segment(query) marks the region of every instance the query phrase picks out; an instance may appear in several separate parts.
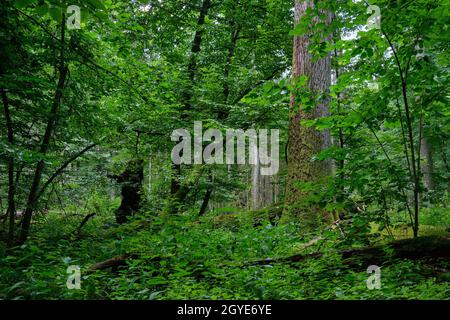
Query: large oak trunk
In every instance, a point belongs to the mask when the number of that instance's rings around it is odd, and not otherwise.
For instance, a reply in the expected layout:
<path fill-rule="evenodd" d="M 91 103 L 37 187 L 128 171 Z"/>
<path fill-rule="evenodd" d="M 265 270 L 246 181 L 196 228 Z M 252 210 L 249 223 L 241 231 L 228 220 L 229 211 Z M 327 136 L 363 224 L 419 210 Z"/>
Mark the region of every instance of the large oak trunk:
<path fill-rule="evenodd" d="M 302 120 L 308 120 L 326 116 L 328 112 L 328 99 L 316 100 L 315 105 L 310 111 L 306 111 L 300 103 L 294 93 L 291 98 L 291 106 L 288 142 L 288 175 L 286 189 L 286 208 L 284 212 L 284 218 L 291 216 L 300 217 L 308 225 L 316 223 L 320 214 L 316 208 L 300 206 L 300 202 L 307 194 L 296 187 L 296 182 L 317 182 L 330 172 L 331 167 L 329 162 L 319 161 L 314 161 L 313 157 L 331 144 L 329 131 L 321 132 L 313 127 L 308 127 L 301 123 Z M 327 92 L 331 83 L 331 59 L 329 55 L 322 59 L 314 60 L 308 49 L 310 42 L 310 35 L 306 34 L 302 36 L 295 36 L 294 41 L 293 64 L 293 81 L 304 75 L 308 78 L 306 91 L 314 95 L 322 94 Z M 297 1 L 295 3 L 295 22 L 298 23 L 304 16 L 308 7 L 314 7 L 314 3 L 310 1 Z M 332 19 L 332 12 L 323 12 L 326 16 L 326 23 L 330 23 Z M 314 18 L 314 23 L 318 23 L 318 18 Z M 326 38 L 322 41 L 330 40 Z"/>

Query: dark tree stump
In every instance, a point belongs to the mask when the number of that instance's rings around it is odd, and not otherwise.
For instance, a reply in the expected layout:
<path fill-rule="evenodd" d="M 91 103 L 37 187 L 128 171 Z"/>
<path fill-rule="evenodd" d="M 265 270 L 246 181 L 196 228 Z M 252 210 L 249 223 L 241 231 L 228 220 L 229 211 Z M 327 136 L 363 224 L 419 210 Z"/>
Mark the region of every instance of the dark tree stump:
<path fill-rule="evenodd" d="M 121 203 L 115 214 L 117 223 L 122 224 L 128 221 L 128 218 L 134 213 L 139 211 L 141 207 L 141 189 L 144 176 L 143 169 L 143 161 L 136 159 L 129 162 L 126 169 L 122 174 L 118 175 L 109 176 L 121 184 L 121 194 L 122 198 Z"/>

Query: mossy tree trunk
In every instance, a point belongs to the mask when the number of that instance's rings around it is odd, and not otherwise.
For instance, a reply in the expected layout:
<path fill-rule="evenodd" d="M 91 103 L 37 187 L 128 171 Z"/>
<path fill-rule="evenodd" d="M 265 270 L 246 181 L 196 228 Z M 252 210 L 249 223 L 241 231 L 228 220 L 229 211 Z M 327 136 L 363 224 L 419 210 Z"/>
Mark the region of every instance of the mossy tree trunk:
<path fill-rule="evenodd" d="M 288 174 L 286 188 L 286 208 L 283 214 L 283 220 L 294 217 L 302 219 L 306 225 L 316 225 L 321 215 L 319 209 L 309 206 L 300 206 L 299 204 L 308 194 L 296 186 L 298 182 L 318 182 L 331 171 L 330 162 L 314 161 L 313 157 L 325 148 L 329 147 L 331 143 L 329 131 L 321 132 L 313 127 L 308 127 L 301 123 L 304 120 L 310 120 L 328 115 L 328 99 L 315 100 L 315 105 L 307 111 L 300 103 L 300 99 L 293 94 L 291 98 L 291 106 L 288 143 Z M 314 59 L 308 50 L 310 43 L 311 34 L 294 37 L 293 68 L 293 81 L 303 76 L 307 76 L 306 91 L 312 95 L 316 96 L 327 92 L 331 83 L 331 59 L 329 55 L 321 59 Z M 307 1 L 295 0 L 295 23 L 299 22 L 305 15 L 307 9 L 314 6 L 314 1 Z M 330 23 L 333 16 L 331 12 L 325 10 L 326 24 Z M 318 18 L 314 18 L 314 23 L 318 23 Z M 322 41 L 328 41 L 329 37 Z"/>

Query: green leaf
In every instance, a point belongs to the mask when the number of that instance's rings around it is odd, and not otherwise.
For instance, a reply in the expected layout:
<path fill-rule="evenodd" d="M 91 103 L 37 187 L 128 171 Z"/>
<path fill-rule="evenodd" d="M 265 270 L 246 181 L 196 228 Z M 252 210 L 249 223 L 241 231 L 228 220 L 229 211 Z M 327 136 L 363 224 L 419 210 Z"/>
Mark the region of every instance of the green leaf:
<path fill-rule="evenodd" d="M 166 284 L 168 282 L 165 278 L 161 277 L 155 277 L 151 279 L 149 279 L 146 283 L 146 285 L 152 286 L 157 285 Z"/>
<path fill-rule="evenodd" d="M 25 284 L 25 281 L 21 281 L 16 283 L 8 289 L 8 293 L 12 292 L 16 289 L 20 287 Z"/>
<path fill-rule="evenodd" d="M 38 0 L 15 0 L 15 6 L 18 8 L 23 8 L 29 6 L 29 5 L 34 3 Z"/>
<path fill-rule="evenodd" d="M 106 8 L 103 3 L 99 0 L 88 0 L 88 1 L 94 8 L 98 9 L 105 10 Z"/>
<path fill-rule="evenodd" d="M 300 36 L 306 34 L 308 30 L 308 26 L 306 25 L 298 24 L 294 29 L 289 32 L 289 35 L 294 36 Z"/>
<path fill-rule="evenodd" d="M 149 297 L 149 300 L 155 300 L 158 296 L 159 295 L 165 291 L 156 291 L 152 293 L 151 293 Z"/>
<path fill-rule="evenodd" d="M 49 7 L 47 3 L 45 3 L 35 8 L 36 15 L 37 14 L 39 15 L 42 16 L 46 15 L 49 11 Z"/>
<path fill-rule="evenodd" d="M 58 7 L 51 6 L 49 9 L 49 13 L 50 15 L 55 21 L 60 22 L 61 22 L 62 18 L 62 9 Z"/>

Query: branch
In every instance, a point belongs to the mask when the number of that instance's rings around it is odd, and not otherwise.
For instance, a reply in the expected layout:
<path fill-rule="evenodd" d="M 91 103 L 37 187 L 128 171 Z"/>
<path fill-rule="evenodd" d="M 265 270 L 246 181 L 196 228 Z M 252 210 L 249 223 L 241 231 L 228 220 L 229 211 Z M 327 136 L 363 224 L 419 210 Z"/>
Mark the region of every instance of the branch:
<path fill-rule="evenodd" d="M 144 96 L 133 86 L 125 80 L 113 72 L 99 65 L 86 56 L 86 53 L 79 48 L 70 43 L 69 42 L 69 46 L 73 51 L 86 60 L 86 62 L 78 61 L 80 63 L 90 67 L 85 63 L 88 62 L 94 67 L 117 79 L 128 87 L 133 92 L 139 96 L 140 98 L 146 102 L 149 100 Z M 16 8 L 14 8 L 17 12 L 31 20 L 35 24 L 41 28 L 47 35 L 58 42 L 63 42 L 59 38 L 54 35 L 41 23 L 33 17 Z M 65 42 L 63 43 L 68 45 Z"/>
<path fill-rule="evenodd" d="M 92 148 L 97 145 L 97 142 L 86 147 L 82 150 L 75 154 L 64 162 L 52 175 L 45 183 L 38 193 L 36 200 L 40 198 L 44 192 L 47 187 L 52 183 L 54 179 L 60 175 L 65 169 L 68 165 L 74 161 L 85 153 Z"/>
<path fill-rule="evenodd" d="M 81 230 L 84 225 L 92 218 L 96 215 L 96 212 L 92 212 L 94 213 L 91 213 L 85 216 L 83 220 L 81 222 L 78 228 L 77 227 L 77 231 L 79 234 Z"/>
<path fill-rule="evenodd" d="M 248 94 L 260 85 L 265 83 L 266 82 L 271 80 L 277 76 L 281 70 L 281 68 L 277 68 L 277 69 L 265 78 L 258 81 L 249 87 L 248 87 L 239 93 L 238 97 L 230 104 L 233 105 L 237 104 L 241 100 Z"/>

